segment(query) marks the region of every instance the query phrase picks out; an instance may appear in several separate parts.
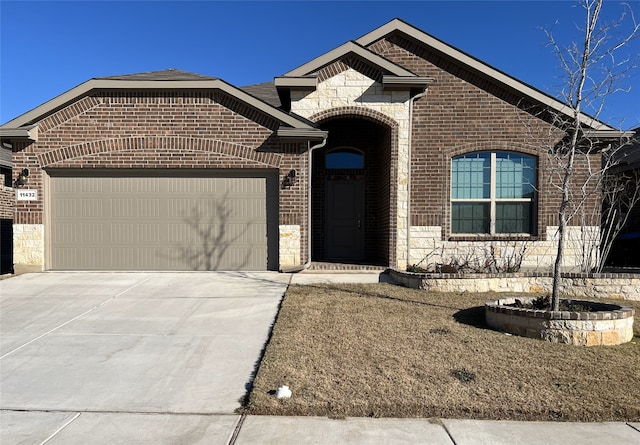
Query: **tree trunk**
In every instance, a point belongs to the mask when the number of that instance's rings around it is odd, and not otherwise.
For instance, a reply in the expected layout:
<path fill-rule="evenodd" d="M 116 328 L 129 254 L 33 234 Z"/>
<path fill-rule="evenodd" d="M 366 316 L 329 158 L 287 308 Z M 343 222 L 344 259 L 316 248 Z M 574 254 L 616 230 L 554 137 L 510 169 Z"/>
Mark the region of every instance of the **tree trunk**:
<path fill-rule="evenodd" d="M 559 214 L 558 241 L 557 253 L 554 265 L 553 274 L 553 278 L 551 299 L 552 311 L 559 311 L 559 290 L 561 267 L 564 250 L 565 236 L 566 222 L 563 214 Z"/>

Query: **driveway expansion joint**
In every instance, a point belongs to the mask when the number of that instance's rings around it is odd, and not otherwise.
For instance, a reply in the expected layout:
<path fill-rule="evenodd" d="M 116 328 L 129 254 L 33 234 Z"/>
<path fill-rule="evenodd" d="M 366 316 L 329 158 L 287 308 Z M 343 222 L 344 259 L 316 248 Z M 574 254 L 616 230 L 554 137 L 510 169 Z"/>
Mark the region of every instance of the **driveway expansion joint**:
<path fill-rule="evenodd" d="M 243 424 L 245 420 L 247 415 L 244 413 L 240 415 L 240 416 L 228 441 L 227 440 L 227 445 L 235 445 L 237 439 Z"/>
<path fill-rule="evenodd" d="M 631 428 L 640 433 L 640 429 L 629 423 L 627 423 L 627 426 L 631 427 Z"/>
<path fill-rule="evenodd" d="M 81 414 L 79 411 L 75 416 L 70 419 L 47 438 L 39 445 L 44 445 L 53 439 L 61 432 L 66 428 L 78 418 L 79 418 Z"/>

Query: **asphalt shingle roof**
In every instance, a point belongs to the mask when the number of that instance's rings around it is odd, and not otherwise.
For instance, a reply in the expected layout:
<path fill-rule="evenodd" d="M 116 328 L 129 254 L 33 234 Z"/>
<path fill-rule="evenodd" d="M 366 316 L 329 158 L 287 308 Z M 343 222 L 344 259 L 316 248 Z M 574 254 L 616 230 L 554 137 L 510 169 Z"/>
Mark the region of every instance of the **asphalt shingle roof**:
<path fill-rule="evenodd" d="M 104 80 L 123 80 L 158 81 L 177 81 L 210 80 L 215 80 L 218 78 L 175 69 L 166 69 L 168 70 L 163 70 L 139 73 L 122 75 L 100 77 L 96 79 Z"/>
<path fill-rule="evenodd" d="M 281 107 L 281 102 L 274 82 L 266 82 L 257 84 L 240 87 L 240 89 L 249 94 L 277 108 Z"/>

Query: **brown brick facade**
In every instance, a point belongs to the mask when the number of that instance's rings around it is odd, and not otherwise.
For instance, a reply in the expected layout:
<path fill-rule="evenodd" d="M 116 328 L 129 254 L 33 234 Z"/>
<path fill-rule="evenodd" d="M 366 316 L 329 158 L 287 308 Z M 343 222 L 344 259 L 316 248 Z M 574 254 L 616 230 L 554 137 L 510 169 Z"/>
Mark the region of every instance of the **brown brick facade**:
<path fill-rule="evenodd" d="M 544 236 L 547 226 L 558 225 L 557 216 L 559 201 L 557 190 L 549 181 L 551 177 L 543 172 L 548 172 L 551 164 L 547 155 L 548 148 L 557 142 L 561 133 L 544 119 L 535 116 L 527 110 L 537 110 L 520 96 L 497 86 L 492 82 L 429 50 L 404 38 L 391 36 L 372 45 L 370 49 L 419 75 L 433 78 L 434 82 L 429 87 L 425 96 L 414 103 L 412 128 L 411 187 L 411 224 L 417 226 L 442 226 L 444 239 L 450 237 L 450 177 L 451 159 L 455 156 L 476 151 L 494 150 L 522 152 L 536 156 L 538 161 L 538 236 Z M 584 180 L 589 163 L 584 156 L 578 156 L 574 181 L 577 185 Z M 585 212 L 592 215 L 599 204 L 597 194 L 590 194 L 586 204 Z M 596 165 L 600 161 L 592 156 L 591 165 Z M 533 113 L 547 118 L 541 113 Z"/>
<path fill-rule="evenodd" d="M 277 170 L 280 178 L 294 168 L 299 174 L 297 183 L 292 188 L 280 190 L 280 224 L 306 224 L 306 177 L 306 143 L 284 141 L 274 135 L 279 123 L 272 118 L 263 116 L 234 99 L 218 93 L 183 92 L 179 93 L 156 92 L 101 93 L 85 98 L 49 116 L 39 123 L 39 140 L 18 149 L 14 161 L 16 170 L 26 168 L 30 171 L 28 187 L 38 189 L 40 200 L 17 202 L 15 224 L 42 224 L 44 220 L 43 170 L 66 169 L 263 169 Z"/>

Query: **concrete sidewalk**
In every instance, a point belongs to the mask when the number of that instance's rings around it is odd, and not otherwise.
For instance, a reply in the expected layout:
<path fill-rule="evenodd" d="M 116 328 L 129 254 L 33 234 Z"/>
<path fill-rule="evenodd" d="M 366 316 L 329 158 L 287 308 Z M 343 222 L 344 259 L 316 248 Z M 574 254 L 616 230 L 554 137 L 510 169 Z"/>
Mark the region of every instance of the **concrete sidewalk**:
<path fill-rule="evenodd" d="M 368 418 L 350 418 L 342 420 L 314 417 L 294 417 L 215 415 L 191 415 L 132 413 L 55 412 L 27 412 L 1 411 L 2 431 L 0 441 L 1 445 L 18 444 L 76 445 L 96 444 L 159 445 L 193 444 L 212 445 L 297 445 L 301 444 L 330 445 L 346 444 L 355 445 L 405 444 L 458 445 L 602 445 L 606 444 L 633 445 L 640 443 L 640 424 L 606 423 L 518 422 L 498 421 Z"/>
<path fill-rule="evenodd" d="M 512 445 L 517 444 L 540 445 L 601 445 L 605 444 L 628 445 L 640 443 L 640 424 L 630 425 L 623 423 L 574 423 L 486 421 L 464 420 L 394 419 L 349 418 L 344 420 L 335 420 L 314 417 L 310 418 L 290 417 L 283 418 L 250 416 L 246 418 L 242 424 L 235 445 L 264 444 L 292 445 L 297 444 L 415 444 L 452 445 Z"/>

